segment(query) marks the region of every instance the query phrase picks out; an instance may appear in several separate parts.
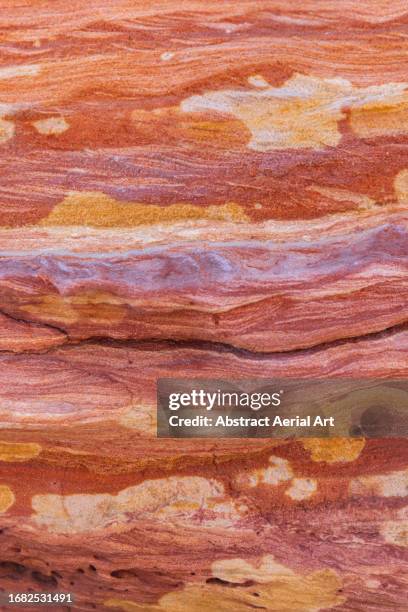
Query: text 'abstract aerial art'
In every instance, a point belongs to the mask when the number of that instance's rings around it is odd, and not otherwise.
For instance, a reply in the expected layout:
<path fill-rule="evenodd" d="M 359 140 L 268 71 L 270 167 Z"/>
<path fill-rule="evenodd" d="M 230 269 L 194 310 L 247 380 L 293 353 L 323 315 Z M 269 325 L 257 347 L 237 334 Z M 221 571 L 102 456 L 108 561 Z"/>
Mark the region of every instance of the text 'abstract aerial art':
<path fill-rule="evenodd" d="M 405 379 L 408 371 L 408 4 L 400 0 L 0 0 L 0 581 L 1 611 L 196 612 L 406 612 L 408 597 L 408 438 L 384 436 L 382 421 L 366 437 L 363 420 L 350 438 L 157 438 L 156 393 L 157 379 Z M 8 594 L 70 593 L 73 601 L 15 605 Z M 379 412 L 387 417 L 388 406 L 379 393 Z"/>

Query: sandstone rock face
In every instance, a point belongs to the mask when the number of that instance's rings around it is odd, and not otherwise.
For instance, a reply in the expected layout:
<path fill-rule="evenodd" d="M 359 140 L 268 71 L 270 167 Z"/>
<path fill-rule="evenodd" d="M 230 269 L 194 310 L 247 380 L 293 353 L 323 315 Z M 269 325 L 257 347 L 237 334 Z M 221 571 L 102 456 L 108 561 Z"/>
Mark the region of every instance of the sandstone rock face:
<path fill-rule="evenodd" d="M 247 378 L 299 377 L 404 378 L 408 375 L 408 11 L 402 0 L 372 1 L 198 0 L 108 0 L 33 2 L 2 2 L 0 10 L 0 595 L 29 591 L 74 593 L 75 603 L 50 609 L 140 612 L 341 611 L 405 611 L 408 599 L 408 441 L 404 439 L 156 439 L 156 384 L 158 377 Z M 15 610 L 2 599 L 1 610 Z"/>

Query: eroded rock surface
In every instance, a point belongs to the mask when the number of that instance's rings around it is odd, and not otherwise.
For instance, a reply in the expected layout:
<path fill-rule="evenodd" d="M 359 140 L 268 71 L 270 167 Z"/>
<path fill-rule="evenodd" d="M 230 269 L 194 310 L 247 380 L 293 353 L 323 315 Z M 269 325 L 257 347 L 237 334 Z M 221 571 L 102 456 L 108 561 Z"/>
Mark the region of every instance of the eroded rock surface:
<path fill-rule="evenodd" d="M 73 592 L 76 603 L 64 609 L 128 612 L 234 612 L 258 609 L 274 611 L 405 612 L 408 598 L 408 441 L 404 439 L 156 439 L 156 384 L 158 377 L 247 378 L 299 377 L 404 378 L 408 376 L 408 13 L 401 0 L 348 2 L 262 0 L 226 2 L 189 0 L 26 2 L 0 5 L 0 591 Z"/>

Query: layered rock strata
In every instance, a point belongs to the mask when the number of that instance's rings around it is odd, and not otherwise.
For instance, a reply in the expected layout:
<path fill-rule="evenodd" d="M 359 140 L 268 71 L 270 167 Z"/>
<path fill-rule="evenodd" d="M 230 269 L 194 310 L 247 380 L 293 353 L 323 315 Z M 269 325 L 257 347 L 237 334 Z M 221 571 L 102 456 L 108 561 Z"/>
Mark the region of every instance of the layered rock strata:
<path fill-rule="evenodd" d="M 58 609 L 139 612 L 329 611 L 404 612 L 408 595 L 408 441 L 404 439 L 157 439 L 156 434 L 156 385 L 158 377 L 245 378 L 406 378 L 408 374 L 408 61 L 408 17 L 402 1 L 335 2 L 266 0 L 228 2 L 99 0 L 56 2 L 7 2 L 0 8 L 0 592 L 72 592 L 75 603 Z M 14 610 L 3 598 L 2 611 Z"/>

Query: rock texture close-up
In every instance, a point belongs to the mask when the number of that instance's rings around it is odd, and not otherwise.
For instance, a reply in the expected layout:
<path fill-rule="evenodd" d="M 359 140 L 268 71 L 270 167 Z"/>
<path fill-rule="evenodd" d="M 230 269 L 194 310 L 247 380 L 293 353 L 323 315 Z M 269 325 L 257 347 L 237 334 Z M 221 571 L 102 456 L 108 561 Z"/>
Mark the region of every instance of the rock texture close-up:
<path fill-rule="evenodd" d="M 118 612 L 406 612 L 408 595 L 408 438 L 391 438 L 159 439 L 156 428 L 156 390 L 158 378 L 273 379 L 405 379 L 408 375 L 408 6 L 401 0 L 233 0 L 88 0 L 0 0 L 0 598 L 0 609 Z M 7 599 L 10 593 L 72 593 L 73 603 L 16 606 Z"/>

